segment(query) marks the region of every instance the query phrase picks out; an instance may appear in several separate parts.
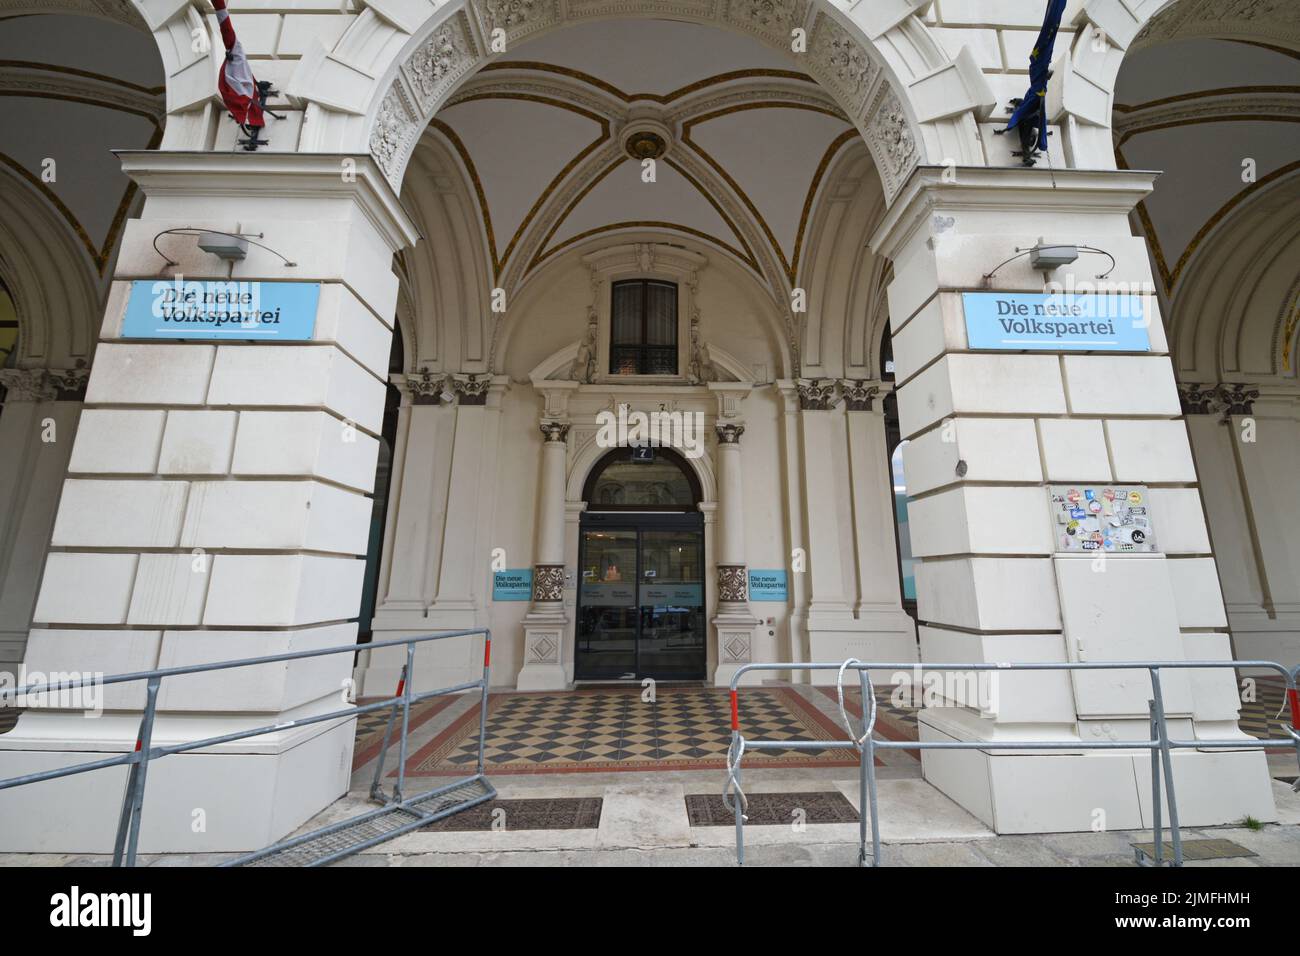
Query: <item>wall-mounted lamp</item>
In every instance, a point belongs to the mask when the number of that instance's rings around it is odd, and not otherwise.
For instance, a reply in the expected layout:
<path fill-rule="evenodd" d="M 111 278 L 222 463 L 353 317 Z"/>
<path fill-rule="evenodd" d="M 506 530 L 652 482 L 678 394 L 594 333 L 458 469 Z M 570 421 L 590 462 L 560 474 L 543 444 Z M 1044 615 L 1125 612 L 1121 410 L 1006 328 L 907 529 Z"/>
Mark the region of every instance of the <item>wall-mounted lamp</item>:
<path fill-rule="evenodd" d="M 242 236 L 216 232 L 201 232 L 198 237 L 197 243 L 200 249 L 215 255 L 226 261 L 241 261 L 246 258 L 248 249 L 248 240 Z"/>
<path fill-rule="evenodd" d="M 152 245 L 155 251 L 168 265 L 174 267 L 180 265 L 162 252 L 158 245 L 158 240 L 165 235 L 187 235 L 196 236 L 198 246 L 205 251 L 213 254 L 228 262 L 242 261 L 246 257 L 249 244 L 254 245 L 280 258 L 286 267 L 296 267 L 297 263 L 289 260 L 279 253 L 257 240 L 264 238 L 262 233 L 249 235 L 229 233 L 217 230 L 207 230 L 185 227 L 164 230 L 155 235 Z"/>
<path fill-rule="evenodd" d="M 1079 249 L 1076 245 L 1056 244 L 1047 244 L 1041 238 L 1038 243 L 1029 250 L 1031 267 L 1037 270 L 1049 270 L 1075 262 L 1079 255 Z"/>
<path fill-rule="evenodd" d="M 988 281 L 1006 264 L 1024 256 L 1029 256 L 1032 269 L 1043 271 L 1050 271 L 1062 266 L 1071 264 L 1077 260 L 1080 252 L 1086 252 L 1103 255 L 1110 259 L 1110 268 L 1095 277 L 1103 280 L 1115 269 L 1116 261 L 1110 253 L 1104 250 L 1090 246 L 1061 243 L 1048 243 L 1041 237 L 1034 246 L 1026 248 L 1016 247 L 1016 254 L 1005 260 L 982 277 Z"/>

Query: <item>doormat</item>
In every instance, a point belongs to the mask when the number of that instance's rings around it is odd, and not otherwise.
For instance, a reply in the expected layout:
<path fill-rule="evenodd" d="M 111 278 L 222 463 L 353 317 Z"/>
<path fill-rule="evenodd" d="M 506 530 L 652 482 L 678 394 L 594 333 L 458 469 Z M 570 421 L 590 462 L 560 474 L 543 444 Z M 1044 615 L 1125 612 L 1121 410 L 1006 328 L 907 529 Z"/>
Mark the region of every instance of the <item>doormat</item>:
<path fill-rule="evenodd" d="M 747 793 L 746 825 L 790 825 L 800 820 L 806 824 L 838 823 L 856 823 L 860 818 L 851 803 L 839 791 L 825 792 L 763 793 Z M 726 808 L 720 794 L 689 794 L 685 797 L 690 826 L 735 826 L 734 811 Z"/>
<path fill-rule="evenodd" d="M 476 806 L 425 826 L 420 830 L 453 832 L 502 830 L 507 831 L 596 829 L 599 824 L 603 802 L 601 797 L 583 798 L 521 799 L 497 799 Z"/>
<path fill-rule="evenodd" d="M 1253 851 L 1225 839 L 1194 839 L 1182 841 L 1183 856 L 1185 861 L 1196 861 L 1258 856 Z M 1130 844 L 1135 848 L 1142 851 L 1149 857 L 1154 857 L 1154 842 Z M 1171 842 L 1162 842 L 1164 856 L 1165 860 L 1173 860 L 1173 846 Z"/>
<path fill-rule="evenodd" d="M 726 689 L 659 686 L 655 701 L 643 701 L 640 687 L 529 693 L 508 692 L 490 695 L 485 765 L 487 775 L 504 774 L 673 770 L 724 770 L 730 739 L 730 704 Z M 827 741 L 845 739 L 845 732 L 790 688 L 747 688 L 739 695 L 741 724 L 746 736 L 757 739 Z M 475 708 L 458 719 L 408 760 L 408 776 L 464 775 L 477 759 L 478 713 Z M 853 750 L 747 751 L 743 767 L 857 767 L 857 756 Z"/>

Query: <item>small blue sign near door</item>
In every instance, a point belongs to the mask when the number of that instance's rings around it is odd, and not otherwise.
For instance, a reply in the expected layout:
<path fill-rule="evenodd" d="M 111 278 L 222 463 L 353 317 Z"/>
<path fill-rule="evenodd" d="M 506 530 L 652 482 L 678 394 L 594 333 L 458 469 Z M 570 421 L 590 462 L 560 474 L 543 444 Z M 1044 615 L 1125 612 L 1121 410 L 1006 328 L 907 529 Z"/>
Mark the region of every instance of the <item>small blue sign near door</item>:
<path fill-rule="evenodd" d="M 532 581 L 533 568 L 509 569 L 494 572 L 493 583 L 493 601 L 527 601 L 531 599 Z"/>
<path fill-rule="evenodd" d="M 1059 292 L 1037 294 L 968 292 L 962 294 L 968 340 L 970 349 L 1011 350 L 1147 352 L 1151 349 L 1148 328 L 1147 301 L 1142 295 Z"/>
<path fill-rule="evenodd" d="M 762 601 L 785 602 L 788 598 L 787 573 L 784 569 L 766 570 L 756 570 L 750 569 L 749 574 L 750 601 Z"/>
<path fill-rule="evenodd" d="M 282 341 L 304 341 L 313 339 L 320 289 L 320 283 L 291 282 L 187 281 L 178 280 L 136 280 L 132 282 L 122 329 L 122 338 Z"/>

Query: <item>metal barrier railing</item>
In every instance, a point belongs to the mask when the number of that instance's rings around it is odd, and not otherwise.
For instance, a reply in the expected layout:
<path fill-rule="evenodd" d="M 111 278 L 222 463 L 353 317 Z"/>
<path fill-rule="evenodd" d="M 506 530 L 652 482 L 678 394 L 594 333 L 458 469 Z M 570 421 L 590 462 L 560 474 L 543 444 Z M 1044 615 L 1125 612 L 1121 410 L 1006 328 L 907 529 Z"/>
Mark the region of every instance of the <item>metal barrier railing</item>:
<path fill-rule="evenodd" d="M 881 865 L 878 792 L 875 771 L 875 755 L 877 750 L 982 750 L 986 751 L 1115 750 L 1147 749 L 1151 752 L 1153 857 L 1134 849 L 1138 865 L 1183 866 L 1183 854 L 1172 766 L 1173 749 L 1245 750 L 1290 744 L 1295 751 L 1300 772 L 1300 697 L 1296 691 L 1300 665 L 1289 671 L 1282 665 L 1272 661 L 1151 661 L 1043 663 L 916 663 L 864 662 L 851 658 L 840 663 L 771 663 L 742 665 L 730 681 L 731 728 L 732 737 L 727 760 L 727 779 L 723 791 L 723 802 L 735 816 L 737 863 L 744 864 L 744 828 L 747 799 L 741 786 L 741 761 L 746 750 L 798 750 L 857 749 L 859 756 L 859 866 L 866 865 L 868 819 L 870 828 L 872 867 Z M 1152 697 L 1148 702 L 1150 735 L 1148 740 L 1127 740 L 939 741 L 879 740 L 875 739 L 876 699 L 869 671 L 919 672 L 928 671 L 963 672 L 1143 670 L 1150 672 Z M 1288 739 L 1250 738 L 1240 739 L 1179 740 L 1170 738 L 1166 719 L 1160 671 L 1214 668 L 1277 670 L 1284 678 L 1291 715 Z M 749 740 L 741 734 L 738 686 L 743 675 L 757 671 L 807 672 L 837 670 L 836 688 L 839 709 L 849 740 Z M 855 729 L 845 706 L 843 681 L 847 671 L 857 671 L 862 697 L 862 732 Z M 1164 858 L 1161 799 L 1162 778 L 1174 859 L 1167 865 Z"/>
<path fill-rule="evenodd" d="M 390 716 L 370 796 L 383 800 L 379 776 L 399 709 L 401 721 L 397 778 L 391 795 L 382 807 L 237 858 L 221 865 L 264 864 L 286 854 L 300 865 L 323 865 L 496 797 L 496 791 L 486 779 L 484 761 L 490 670 L 491 632 L 485 627 L 373 642 L 105 676 L 39 683 L 0 692 L 0 704 L 11 698 L 16 702 L 35 694 L 59 693 L 84 687 L 146 681 L 145 706 L 133 752 L 0 780 L 0 791 L 117 766 L 130 766 L 114 846 L 113 866 L 135 866 L 147 776 L 151 762 L 169 756 L 324 722 L 354 720 L 367 713 L 388 709 Z M 396 695 L 392 698 L 178 744 L 155 746 L 152 741 L 160 686 L 165 678 L 339 654 L 349 654 L 405 645 L 406 659 Z M 474 690 L 480 691 L 478 752 L 475 774 L 412 797 L 404 796 L 411 705 L 431 698 Z M 421 692 L 413 692 L 414 656 L 418 644 L 479 635 L 484 637 L 483 669 L 481 679 Z"/>

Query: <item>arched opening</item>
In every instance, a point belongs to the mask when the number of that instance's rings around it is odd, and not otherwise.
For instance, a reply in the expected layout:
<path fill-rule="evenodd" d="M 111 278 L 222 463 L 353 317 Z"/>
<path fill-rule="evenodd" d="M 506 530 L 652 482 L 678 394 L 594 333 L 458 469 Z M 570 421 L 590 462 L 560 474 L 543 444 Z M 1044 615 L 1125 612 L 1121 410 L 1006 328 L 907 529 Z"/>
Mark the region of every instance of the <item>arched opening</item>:
<path fill-rule="evenodd" d="M 798 659 L 883 635 L 893 656 L 915 656 L 915 628 L 901 604 L 887 433 L 898 431 L 888 382 L 879 375 L 889 263 L 866 248 L 915 152 L 885 171 L 857 122 L 889 89 L 884 73 L 867 67 L 852 80 L 854 109 L 846 109 L 842 78 L 825 83 L 812 59 L 790 57 L 728 25 L 649 17 L 584 20 L 528 37 L 456 81 L 416 141 L 398 190 L 423 240 L 397 257 L 405 365 L 393 378 L 405 392 L 398 414 L 393 500 L 372 625 L 377 636 L 489 620 L 495 632 L 523 636 L 493 644 L 497 670 L 532 690 L 638 674 L 727 681 L 727 666 L 748 659 Z M 646 535 L 637 522 L 699 536 L 692 570 L 673 600 L 674 641 L 692 655 L 664 666 L 632 654 L 643 615 L 657 615 L 644 573 Z M 596 438 L 599 416 L 620 411 L 667 415 L 697 426 L 689 462 L 658 446 L 654 462 L 594 463 L 609 450 Z M 796 547 L 833 572 L 818 584 L 836 608 L 812 636 L 806 608 L 819 597 L 791 566 Z M 622 653 L 588 669 L 579 658 L 595 622 L 618 617 Z M 558 454 L 548 434 L 562 428 L 563 496 L 517 492 L 516 477 L 551 473 Z M 726 496 L 719 492 L 715 424 L 732 423 L 739 479 Z M 464 570 L 467 546 L 495 568 L 485 588 Z M 623 548 L 615 583 L 594 551 L 599 542 Z M 624 611 L 595 611 L 586 599 L 629 601 Z M 748 567 L 767 582 L 750 610 Z M 533 590 L 496 586 L 533 570 Z M 840 530 L 856 525 L 847 548 Z"/>
<path fill-rule="evenodd" d="M 1300 663 L 1300 514 L 1294 506 L 1293 476 L 1300 465 L 1300 392 L 1294 359 L 1300 323 L 1300 227 L 1293 212 L 1300 192 L 1300 168 L 1295 149 L 1300 87 L 1295 85 L 1296 46 L 1242 12 L 1216 17 L 1193 5 L 1174 2 L 1148 21 L 1124 58 L 1116 80 L 1113 125 L 1117 166 L 1163 170 L 1153 193 L 1140 203 L 1133 217 L 1134 231 L 1146 239 L 1178 384 L 1209 538 L 1178 562 L 1204 591 L 1219 587 L 1227 614 L 1212 622 L 1221 632 L 1199 636 L 1207 654 Z"/>
<path fill-rule="evenodd" d="M 705 543 L 703 517 L 697 508 L 702 496 L 699 481 L 688 462 L 671 449 L 645 446 L 614 448 L 596 463 L 586 481 L 583 494 L 587 507 L 580 520 L 574 668 L 575 680 L 654 679 L 702 680 L 706 677 L 707 639 L 704 586 Z"/>

